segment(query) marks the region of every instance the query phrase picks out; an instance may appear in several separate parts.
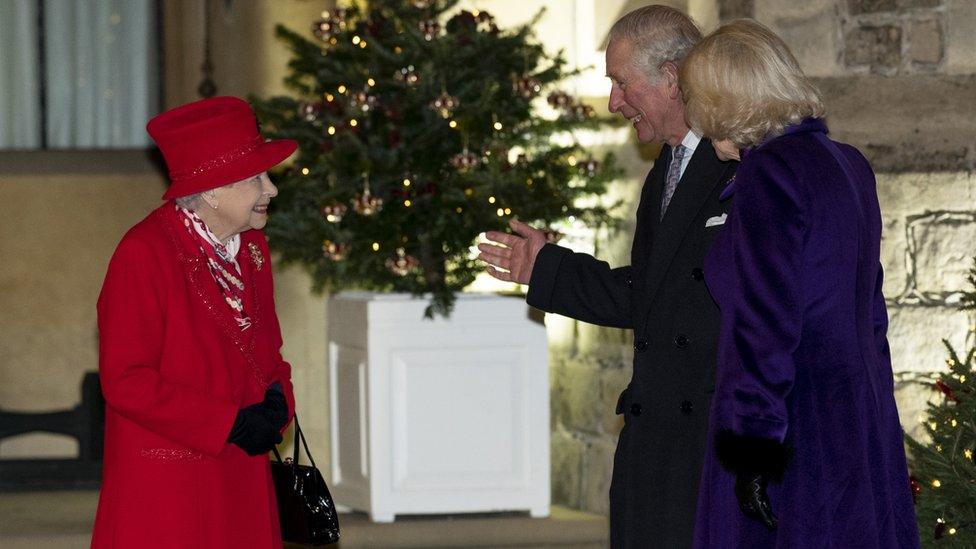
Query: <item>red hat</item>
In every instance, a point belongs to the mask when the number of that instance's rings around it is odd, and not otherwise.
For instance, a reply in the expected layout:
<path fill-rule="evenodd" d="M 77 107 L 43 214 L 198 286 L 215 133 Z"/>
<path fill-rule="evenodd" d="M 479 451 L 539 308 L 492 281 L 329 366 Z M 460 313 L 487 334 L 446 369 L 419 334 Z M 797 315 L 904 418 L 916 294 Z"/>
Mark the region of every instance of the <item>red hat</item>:
<path fill-rule="evenodd" d="M 247 102 L 237 97 L 216 97 L 193 102 L 162 113 L 151 119 L 147 125 L 147 131 L 157 144 L 165 159 L 171 184 L 162 198 L 166 200 L 201 192 L 249 178 L 267 170 L 289 157 L 298 148 L 295 140 L 264 140 L 258 131 L 255 115 Z"/>

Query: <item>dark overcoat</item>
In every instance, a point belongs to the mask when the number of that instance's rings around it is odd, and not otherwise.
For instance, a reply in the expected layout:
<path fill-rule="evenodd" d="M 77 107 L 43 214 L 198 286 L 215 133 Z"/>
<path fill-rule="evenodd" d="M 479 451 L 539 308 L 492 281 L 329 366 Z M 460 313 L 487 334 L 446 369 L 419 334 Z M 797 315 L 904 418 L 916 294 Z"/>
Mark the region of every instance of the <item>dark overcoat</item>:
<path fill-rule="evenodd" d="M 901 431 L 895 404 L 879 255 L 882 223 L 873 172 L 855 148 L 827 140 L 824 122 L 813 119 L 787 128 L 784 134 L 749 152 L 724 196 L 735 197 L 726 228 L 706 258 L 706 282 L 721 309 L 722 321 L 711 423 L 713 432 L 783 443 L 794 450 L 782 481 L 769 484 L 769 499 L 780 524 L 774 533 L 739 510 L 734 493 L 734 477 L 722 467 L 710 441 L 702 477 L 695 545 L 703 548 L 764 547 L 913 548 L 919 544 Z"/>
<path fill-rule="evenodd" d="M 634 330 L 633 379 L 620 397 L 616 413 L 624 415 L 625 424 L 619 436 L 610 491 L 611 545 L 615 548 L 678 548 L 691 546 L 699 478 L 705 449 L 710 394 L 714 388 L 714 365 L 720 315 L 704 284 L 703 258 L 722 226 L 729 204 L 718 200 L 725 183 L 735 173 L 736 163 L 719 161 L 709 140 L 702 140 L 691 158 L 663 219 L 659 218 L 662 191 L 672 154 L 669 145 L 663 148 L 644 184 L 639 205 L 630 266 L 611 269 L 606 262 L 550 244 L 541 249 L 534 266 L 526 301 L 534 307 L 595 324 Z"/>

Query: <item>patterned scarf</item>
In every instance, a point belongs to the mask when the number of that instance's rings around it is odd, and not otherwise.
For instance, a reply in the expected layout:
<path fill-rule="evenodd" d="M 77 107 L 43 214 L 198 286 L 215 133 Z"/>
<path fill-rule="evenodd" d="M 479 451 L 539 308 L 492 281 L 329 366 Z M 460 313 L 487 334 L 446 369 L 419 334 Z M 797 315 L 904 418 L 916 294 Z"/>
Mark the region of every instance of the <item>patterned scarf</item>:
<path fill-rule="evenodd" d="M 244 284 L 240 277 L 241 269 L 236 259 L 236 255 L 241 245 L 240 235 L 236 234 L 228 240 L 226 245 L 220 243 L 219 239 L 211 232 L 202 219 L 193 212 L 177 206 L 177 208 L 184 216 L 183 223 L 191 237 L 199 246 L 200 250 L 206 257 L 210 273 L 220 289 L 225 301 L 233 312 L 236 321 L 241 330 L 245 330 L 251 326 L 251 320 L 244 310 Z"/>

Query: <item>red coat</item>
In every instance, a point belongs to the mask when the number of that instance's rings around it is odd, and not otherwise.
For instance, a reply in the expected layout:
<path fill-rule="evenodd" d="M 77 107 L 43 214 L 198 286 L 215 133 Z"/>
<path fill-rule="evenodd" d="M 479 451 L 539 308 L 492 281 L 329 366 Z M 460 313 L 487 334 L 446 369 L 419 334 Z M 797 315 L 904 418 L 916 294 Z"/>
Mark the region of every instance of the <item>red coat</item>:
<path fill-rule="evenodd" d="M 262 400 L 267 386 L 278 380 L 284 389 L 291 416 L 295 405 L 289 365 L 280 357 L 281 335 L 275 311 L 270 257 L 266 241 L 261 231 L 245 231 L 237 258 L 246 290 L 245 308 L 253 324 L 243 333 L 237 326 L 199 250 L 187 232 L 173 203 L 166 203 L 125 234 L 110 263 L 98 304 L 100 343 L 100 378 L 107 405 L 103 480 L 91 547 L 100 548 L 261 548 L 282 546 L 268 456 L 250 457 L 237 446 L 226 442 L 238 409 Z"/>

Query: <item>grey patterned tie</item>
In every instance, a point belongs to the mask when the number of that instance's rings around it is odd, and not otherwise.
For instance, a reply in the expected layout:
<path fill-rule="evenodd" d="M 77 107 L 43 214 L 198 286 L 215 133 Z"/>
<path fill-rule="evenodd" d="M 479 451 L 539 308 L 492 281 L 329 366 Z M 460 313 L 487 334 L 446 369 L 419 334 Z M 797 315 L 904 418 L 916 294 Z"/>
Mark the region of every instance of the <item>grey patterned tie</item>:
<path fill-rule="evenodd" d="M 667 175 L 666 183 L 662 197 L 660 216 L 662 220 L 675 191 L 681 175 L 681 167 L 682 161 L 688 150 L 684 145 L 678 145 L 673 151 L 673 157 Z"/>

